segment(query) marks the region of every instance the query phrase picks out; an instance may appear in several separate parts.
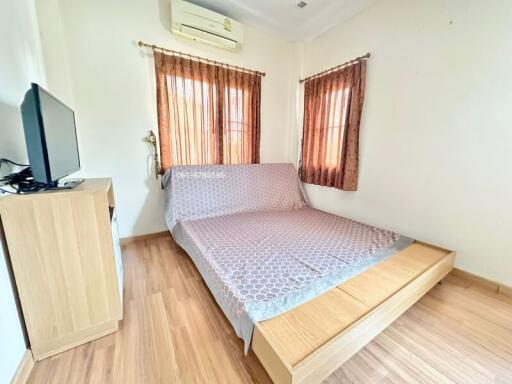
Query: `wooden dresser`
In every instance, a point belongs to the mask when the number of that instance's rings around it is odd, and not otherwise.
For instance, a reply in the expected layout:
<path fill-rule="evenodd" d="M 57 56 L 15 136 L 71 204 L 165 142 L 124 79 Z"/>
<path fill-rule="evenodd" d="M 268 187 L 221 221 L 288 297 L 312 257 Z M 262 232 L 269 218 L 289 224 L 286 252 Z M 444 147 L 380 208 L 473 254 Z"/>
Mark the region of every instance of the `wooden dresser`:
<path fill-rule="evenodd" d="M 72 190 L 8 196 L 0 199 L 0 219 L 4 230 L 8 252 L 13 271 L 31 349 L 35 360 L 39 360 L 118 330 L 119 323 L 123 315 L 123 279 L 121 253 L 118 236 L 113 188 L 111 179 L 88 179 Z"/>

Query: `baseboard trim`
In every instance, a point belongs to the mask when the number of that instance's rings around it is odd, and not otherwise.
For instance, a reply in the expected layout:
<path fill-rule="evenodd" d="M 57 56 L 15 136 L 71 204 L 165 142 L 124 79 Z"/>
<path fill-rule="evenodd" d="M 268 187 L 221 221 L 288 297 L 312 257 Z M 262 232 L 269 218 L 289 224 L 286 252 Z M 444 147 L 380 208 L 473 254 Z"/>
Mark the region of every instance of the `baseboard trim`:
<path fill-rule="evenodd" d="M 490 279 L 485 278 L 455 267 L 452 271 L 453 275 L 470 281 L 486 289 L 512 297 L 512 287 L 503 284 Z"/>
<path fill-rule="evenodd" d="M 34 365 L 34 362 L 31 351 L 27 349 L 24 354 L 20 362 L 13 378 L 11 381 L 11 384 L 26 384 L 31 372 Z"/>
<path fill-rule="evenodd" d="M 37 349 L 32 345 L 32 356 L 36 362 L 84 344 L 116 332 L 119 330 L 119 320 L 109 320 L 109 321 L 95 325 L 91 327 L 74 333 L 70 336 L 66 336 L 40 344 Z"/>
<path fill-rule="evenodd" d="M 149 234 L 139 235 L 121 238 L 120 241 L 121 246 L 125 246 L 133 243 L 139 241 L 148 240 L 157 238 L 170 236 L 170 232 L 168 231 L 163 231 L 161 232 L 151 233 Z"/>

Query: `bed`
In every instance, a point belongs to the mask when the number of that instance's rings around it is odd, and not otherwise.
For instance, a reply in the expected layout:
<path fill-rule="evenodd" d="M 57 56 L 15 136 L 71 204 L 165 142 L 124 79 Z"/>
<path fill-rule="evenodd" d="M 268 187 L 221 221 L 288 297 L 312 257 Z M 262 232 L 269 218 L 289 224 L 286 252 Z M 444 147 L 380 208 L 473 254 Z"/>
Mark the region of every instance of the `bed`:
<path fill-rule="evenodd" d="M 190 256 L 238 336 L 243 339 L 246 353 L 251 346 L 272 379 L 278 383 L 319 382 L 363 346 L 425 293 L 453 267 L 454 252 L 420 243 L 400 234 L 314 209 L 308 203 L 293 164 L 259 164 L 255 165 L 175 166 L 162 178 L 166 193 L 165 219 L 174 239 Z"/>

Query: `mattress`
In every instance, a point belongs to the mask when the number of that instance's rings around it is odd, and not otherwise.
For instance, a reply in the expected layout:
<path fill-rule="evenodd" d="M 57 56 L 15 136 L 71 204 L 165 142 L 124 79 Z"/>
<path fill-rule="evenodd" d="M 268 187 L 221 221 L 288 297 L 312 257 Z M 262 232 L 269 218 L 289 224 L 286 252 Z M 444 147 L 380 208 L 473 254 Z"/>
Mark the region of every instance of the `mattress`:
<path fill-rule="evenodd" d="M 367 268 L 411 244 L 413 240 L 393 232 L 374 227 L 308 207 L 290 210 L 247 212 L 179 222 L 172 233 L 178 244 L 189 254 L 219 305 L 232 325 L 237 335 L 244 340 L 245 352 L 249 349 L 254 323 L 277 316 L 319 295 L 361 272 Z"/>
<path fill-rule="evenodd" d="M 255 164 L 248 165 L 180 166 L 174 167 L 162 178 L 165 189 L 165 219 L 175 240 L 189 254 L 219 305 L 232 325 L 237 335 L 243 339 L 246 353 L 250 346 L 254 324 L 281 314 L 323 293 L 409 245 L 414 241 L 395 232 L 378 228 L 312 208 L 308 204 L 293 164 Z"/>

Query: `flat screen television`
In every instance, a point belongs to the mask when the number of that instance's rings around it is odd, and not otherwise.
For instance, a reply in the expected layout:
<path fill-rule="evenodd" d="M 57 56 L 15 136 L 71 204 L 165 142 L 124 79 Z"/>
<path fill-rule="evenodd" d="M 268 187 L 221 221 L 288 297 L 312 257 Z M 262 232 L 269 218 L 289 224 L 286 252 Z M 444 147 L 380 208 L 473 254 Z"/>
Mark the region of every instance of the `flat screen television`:
<path fill-rule="evenodd" d="M 21 112 L 30 167 L 34 181 L 50 187 L 57 187 L 58 180 L 80 169 L 80 161 L 78 149 L 74 111 L 67 106 L 37 84 L 32 83 L 30 88 L 26 93 L 21 106 Z"/>

